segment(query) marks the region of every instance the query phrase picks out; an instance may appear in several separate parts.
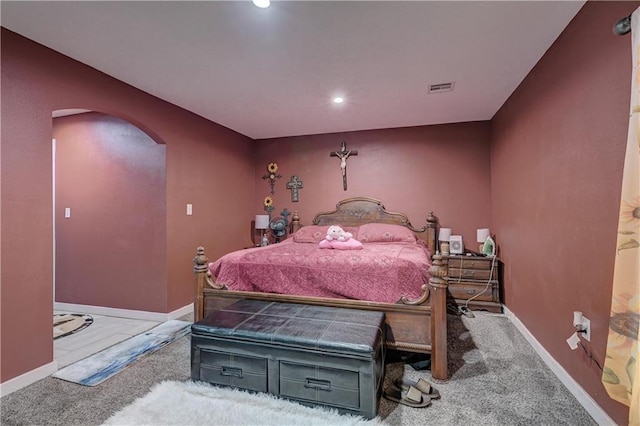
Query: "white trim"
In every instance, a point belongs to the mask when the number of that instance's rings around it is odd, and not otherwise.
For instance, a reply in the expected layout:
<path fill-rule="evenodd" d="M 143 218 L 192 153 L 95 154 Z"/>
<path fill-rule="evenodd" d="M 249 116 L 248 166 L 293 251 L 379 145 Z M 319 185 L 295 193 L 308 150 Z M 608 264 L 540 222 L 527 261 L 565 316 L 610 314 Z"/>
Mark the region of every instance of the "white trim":
<path fill-rule="evenodd" d="M 55 282 L 56 272 L 56 231 L 55 233 L 56 225 L 56 205 L 55 201 L 56 195 L 55 189 L 56 183 L 56 139 L 52 137 L 52 225 L 52 261 L 53 265 L 52 284 L 53 300 L 55 300 L 55 288 L 56 280 Z"/>
<path fill-rule="evenodd" d="M 534 337 L 524 325 L 507 307 L 503 305 L 504 315 L 512 322 L 551 370 L 585 409 L 599 425 L 612 425 L 616 424 L 588 393 L 569 374 Z"/>
<path fill-rule="evenodd" d="M 60 302 L 54 302 L 54 310 L 73 312 L 88 314 L 110 316 L 124 318 L 163 322 L 175 319 L 187 314 L 193 312 L 193 302 L 169 313 L 163 313 L 123 309 L 88 305 L 73 304 Z"/>
<path fill-rule="evenodd" d="M 0 384 L 0 397 L 3 397 L 49 376 L 58 370 L 58 365 L 56 361 L 53 361 L 30 371 Z"/>

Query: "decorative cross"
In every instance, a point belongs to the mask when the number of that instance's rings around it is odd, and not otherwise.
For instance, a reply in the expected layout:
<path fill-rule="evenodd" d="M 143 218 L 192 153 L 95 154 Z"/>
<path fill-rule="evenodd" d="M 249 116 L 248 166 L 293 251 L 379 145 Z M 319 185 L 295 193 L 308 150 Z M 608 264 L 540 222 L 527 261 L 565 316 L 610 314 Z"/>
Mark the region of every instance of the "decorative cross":
<path fill-rule="evenodd" d="M 290 180 L 286 185 L 287 189 L 291 189 L 292 190 L 291 195 L 291 201 L 294 202 L 298 202 L 299 200 L 299 192 L 298 194 L 299 189 L 303 188 L 303 182 L 299 179 L 297 175 L 293 175 Z"/>
<path fill-rule="evenodd" d="M 280 179 L 282 177 L 279 173 L 277 175 L 278 167 L 277 163 L 273 162 L 272 162 L 267 165 L 267 169 L 268 173 L 262 176 L 262 180 L 263 179 L 267 180 L 268 178 L 271 188 L 271 194 L 274 195 L 274 186 L 276 179 Z"/>
<path fill-rule="evenodd" d="M 346 142 L 342 140 L 341 146 L 341 150 L 332 152 L 330 154 L 331 157 L 336 157 L 340 158 L 341 162 L 341 170 L 343 181 L 343 188 L 346 192 L 347 188 L 346 161 L 349 156 L 358 154 L 357 150 L 351 150 L 347 151 Z"/>

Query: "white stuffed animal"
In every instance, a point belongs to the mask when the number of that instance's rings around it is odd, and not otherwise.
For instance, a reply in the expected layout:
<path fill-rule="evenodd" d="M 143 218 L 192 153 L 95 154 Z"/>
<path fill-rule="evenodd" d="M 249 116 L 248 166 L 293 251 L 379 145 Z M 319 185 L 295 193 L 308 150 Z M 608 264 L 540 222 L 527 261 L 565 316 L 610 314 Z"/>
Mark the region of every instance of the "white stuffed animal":
<path fill-rule="evenodd" d="M 326 240 L 330 241 L 334 240 L 341 241 L 347 241 L 354 236 L 350 233 L 345 231 L 339 226 L 334 225 L 329 227 L 327 231 Z"/>

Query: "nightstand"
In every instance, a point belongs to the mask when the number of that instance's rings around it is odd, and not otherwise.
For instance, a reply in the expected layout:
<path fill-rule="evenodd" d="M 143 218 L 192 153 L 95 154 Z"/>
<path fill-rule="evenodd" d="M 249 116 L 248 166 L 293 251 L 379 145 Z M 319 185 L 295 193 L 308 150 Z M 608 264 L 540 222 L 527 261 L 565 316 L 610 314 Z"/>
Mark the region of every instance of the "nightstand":
<path fill-rule="evenodd" d="M 500 260 L 495 257 L 456 255 L 450 255 L 448 262 L 448 275 L 446 279 L 448 283 L 448 298 L 453 300 L 460 306 L 466 305 L 473 310 L 484 310 L 492 312 L 501 313 L 499 268 Z"/>

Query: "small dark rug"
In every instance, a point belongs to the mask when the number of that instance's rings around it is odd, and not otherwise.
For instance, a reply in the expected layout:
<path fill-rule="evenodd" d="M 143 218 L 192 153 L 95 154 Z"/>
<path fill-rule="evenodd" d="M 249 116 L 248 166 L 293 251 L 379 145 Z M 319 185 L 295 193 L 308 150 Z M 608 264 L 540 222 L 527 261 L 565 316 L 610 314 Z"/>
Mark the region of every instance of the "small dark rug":
<path fill-rule="evenodd" d="M 93 323 L 93 319 L 90 315 L 78 314 L 57 314 L 53 316 L 53 339 L 55 340 L 78 332 L 84 329 Z"/>

